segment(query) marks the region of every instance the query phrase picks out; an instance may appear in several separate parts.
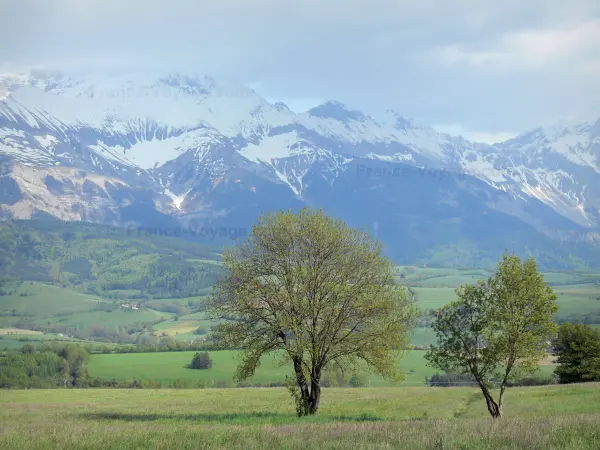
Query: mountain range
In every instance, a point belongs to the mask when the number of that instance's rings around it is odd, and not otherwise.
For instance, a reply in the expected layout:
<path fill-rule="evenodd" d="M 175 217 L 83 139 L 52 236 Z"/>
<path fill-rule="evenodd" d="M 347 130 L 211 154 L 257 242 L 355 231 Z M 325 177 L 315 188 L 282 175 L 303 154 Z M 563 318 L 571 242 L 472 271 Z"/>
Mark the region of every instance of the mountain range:
<path fill-rule="evenodd" d="M 175 234 L 207 240 L 227 240 L 244 236 L 261 212 L 308 206 L 321 208 L 351 225 L 367 228 L 382 241 L 386 252 L 400 263 L 464 266 L 490 265 L 504 250 L 533 254 L 547 267 L 600 266 L 600 121 L 538 128 L 492 146 L 446 134 L 390 110 L 374 115 L 354 110 L 332 100 L 302 113 L 292 112 L 284 103 L 270 103 L 248 87 L 204 76 L 179 74 L 71 75 L 56 72 L 32 71 L 24 73 L 0 75 L 0 219 L 25 219 L 50 216 L 69 221 L 89 221 L 156 233 Z"/>

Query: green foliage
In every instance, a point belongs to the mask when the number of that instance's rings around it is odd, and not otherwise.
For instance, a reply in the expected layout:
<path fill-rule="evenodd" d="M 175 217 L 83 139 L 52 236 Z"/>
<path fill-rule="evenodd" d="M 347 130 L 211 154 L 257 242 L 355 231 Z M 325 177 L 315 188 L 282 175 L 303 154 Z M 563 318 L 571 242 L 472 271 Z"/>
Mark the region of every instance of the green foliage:
<path fill-rule="evenodd" d="M 478 385 L 475 379 L 471 374 L 449 373 L 435 373 L 430 377 L 426 377 L 426 385 L 433 387 L 440 387 L 473 386 L 477 387 Z M 529 376 L 521 378 L 512 379 L 506 386 L 534 386 L 555 384 L 556 380 L 551 376 L 546 375 L 544 376 Z M 494 385 L 499 384 L 502 380 L 491 380 Z"/>
<path fill-rule="evenodd" d="M 31 344 L 27 343 L 29 344 L 26 344 L 22 347 L 21 352 L 23 354 L 31 354 L 35 353 L 35 347 Z"/>
<path fill-rule="evenodd" d="M 0 388 L 38 388 L 61 387 L 87 387 L 87 364 L 89 356 L 85 348 L 72 344 L 58 344 L 44 345 L 36 353 L 30 344 L 26 344 L 20 351 L 7 352 L 0 356 Z"/>
<path fill-rule="evenodd" d="M 429 386 L 434 387 L 444 387 L 467 386 L 477 386 L 477 383 L 475 379 L 471 374 L 459 373 L 450 373 L 446 372 L 444 373 L 435 373 L 430 377 L 426 377 L 425 383 Z"/>
<path fill-rule="evenodd" d="M 74 287 L 83 292 L 108 298 L 150 298 L 189 297 L 211 287 L 219 273 L 219 266 L 211 263 L 219 258 L 203 245 L 173 237 L 160 236 L 87 223 L 54 221 L 50 222 L 32 221 L 8 221 L 0 223 L 0 266 L 5 268 L 3 275 L 7 277 L 33 281 L 54 282 L 64 287 Z"/>
<path fill-rule="evenodd" d="M 523 262 L 516 256 L 504 255 L 495 274 L 486 281 L 481 281 L 474 285 L 468 284 L 457 290 L 458 300 L 440 309 L 433 324 L 438 342 L 427 354 L 427 358 L 432 366 L 447 372 L 471 374 L 482 390 L 492 417 L 501 417 L 504 388 L 517 374 L 535 372 L 538 361 L 544 356 L 550 340 L 557 329 L 553 319 L 556 312 L 556 296 L 550 286 L 546 285 L 533 258 Z M 500 394 L 497 402 L 490 393 L 490 385 L 493 378 L 500 380 Z"/>
<path fill-rule="evenodd" d="M 600 329 L 596 329 L 584 324 L 575 324 L 565 323 L 560 326 L 558 335 L 553 342 L 553 351 L 559 365 L 556 369 L 555 372 L 559 379 L 560 383 L 571 383 L 595 381 L 600 381 Z"/>
<path fill-rule="evenodd" d="M 225 273 L 216 286 L 215 294 L 209 302 L 212 317 L 224 320 L 216 328 L 213 339 L 224 348 L 243 348 L 244 355 L 236 374 L 238 380 L 247 379 L 254 374 L 262 355 L 274 353 L 281 358 L 281 363 L 291 363 L 304 405 L 303 415 L 316 413 L 320 397 L 320 384 L 324 369 L 330 365 L 353 369 L 360 360 L 387 378 L 399 377 L 397 361 L 402 349 L 408 344 L 408 332 L 415 316 L 415 311 L 403 288 L 395 284 L 393 266 L 389 260 L 381 256 L 381 244 L 376 242 L 366 233 L 348 228 L 343 222 L 331 218 L 320 212 L 305 209 L 299 213 L 283 212 L 262 216 L 245 244 L 226 251 L 223 258 Z"/>
<path fill-rule="evenodd" d="M 356 388 L 363 387 L 367 386 L 367 381 L 365 377 L 359 374 L 353 374 L 350 378 L 348 384 L 352 387 Z"/>
<path fill-rule="evenodd" d="M 287 390 L 293 399 L 296 412 L 296 415 L 299 417 L 306 415 L 307 402 L 298 384 L 297 379 L 286 376 L 285 385 Z"/>
<path fill-rule="evenodd" d="M 210 369 L 212 366 L 212 361 L 208 352 L 196 352 L 194 356 L 190 365 L 190 368 L 195 369 Z"/>

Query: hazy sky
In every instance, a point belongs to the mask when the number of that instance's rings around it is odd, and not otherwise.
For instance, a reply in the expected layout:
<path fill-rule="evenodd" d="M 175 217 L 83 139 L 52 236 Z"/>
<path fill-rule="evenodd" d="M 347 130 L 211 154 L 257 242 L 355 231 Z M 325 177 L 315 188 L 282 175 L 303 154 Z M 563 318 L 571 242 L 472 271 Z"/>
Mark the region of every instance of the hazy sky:
<path fill-rule="evenodd" d="M 600 117 L 600 0 L 591 0 L 223 0 L 0 0 L 0 72 L 29 65 L 68 70 L 135 70 L 147 68 L 198 72 L 241 80 L 269 99 L 284 101 L 297 111 L 327 99 L 337 99 L 352 107 L 372 111 L 389 108 L 440 128 L 488 140 L 561 120 L 595 119 Z"/>

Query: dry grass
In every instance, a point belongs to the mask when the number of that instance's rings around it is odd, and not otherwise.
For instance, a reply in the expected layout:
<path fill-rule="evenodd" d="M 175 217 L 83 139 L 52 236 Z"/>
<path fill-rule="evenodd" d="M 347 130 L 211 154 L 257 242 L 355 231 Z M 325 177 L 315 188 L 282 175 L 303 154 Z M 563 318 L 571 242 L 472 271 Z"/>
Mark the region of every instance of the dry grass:
<path fill-rule="evenodd" d="M 0 335 L 39 335 L 43 334 L 42 332 L 23 329 L 15 328 L 0 328 Z"/>
<path fill-rule="evenodd" d="M 189 321 L 179 321 L 181 322 L 176 322 L 173 326 L 163 329 L 156 333 L 158 335 L 165 333 L 169 336 L 174 336 L 178 334 L 182 334 L 191 333 L 199 327 L 199 322 L 194 322 L 190 323 Z"/>

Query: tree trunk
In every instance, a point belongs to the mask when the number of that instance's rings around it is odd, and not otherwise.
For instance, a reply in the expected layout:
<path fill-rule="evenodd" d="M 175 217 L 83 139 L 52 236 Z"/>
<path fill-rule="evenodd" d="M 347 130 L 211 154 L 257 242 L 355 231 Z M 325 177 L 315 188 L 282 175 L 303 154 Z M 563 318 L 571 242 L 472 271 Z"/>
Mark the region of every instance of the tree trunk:
<path fill-rule="evenodd" d="M 496 403 L 489 393 L 487 397 L 486 395 L 486 401 L 488 410 L 493 418 L 496 419 L 501 418 L 502 410 L 501 412 L 501 407 Z"/>
<path fill-rule="evenodd" d="M 320 388 L 319 380 L 312 379 L 311 384 L 310 393 L 308 401 L 308 414 L 313 415 L 317 413 L 319 407 L 321 391 Z"/>
<path fill-rule="evenodd" d="M 493 398 L 487 387 L 483 382 L 478 382 L 486 401 L 487 408 L 491 416 L 495 419 L 502 418 L 502 411 L 501 404 L 497 403 Z"/>
<path fill-rule="evenodd" d="M 308 414 L 308 401 L 310 392 L 307 381 L 302 368 L 301 360 L 298 358 L 294 358 L 293 361 L 294 368 L 296 375 L 297 385 L 299 389 L 299 394 L 293 394 L 298 397 L 295 398 L 297 411 L 298 416 L 304 416 Z"/>
<path fill-rule="evenodd" d="M 499 416 L 502 417 L 503 401 L 506 385 L 504 383 L 501 387 L 500 392 L 498 404 Z"/>
<path fill-rule="evenodd" d="M 298 358 L 293 360 L 297 383 L 299 389 L 298 398 L 296 398 L 296 404 L 298 416 L 316 415 L 319 407 L 321 391 L 320 388 L 320 376 L 321 370 L 318 368 L 313 370 L 310 379 L 310 386 L 302 369 L 301 361 Z"/>

